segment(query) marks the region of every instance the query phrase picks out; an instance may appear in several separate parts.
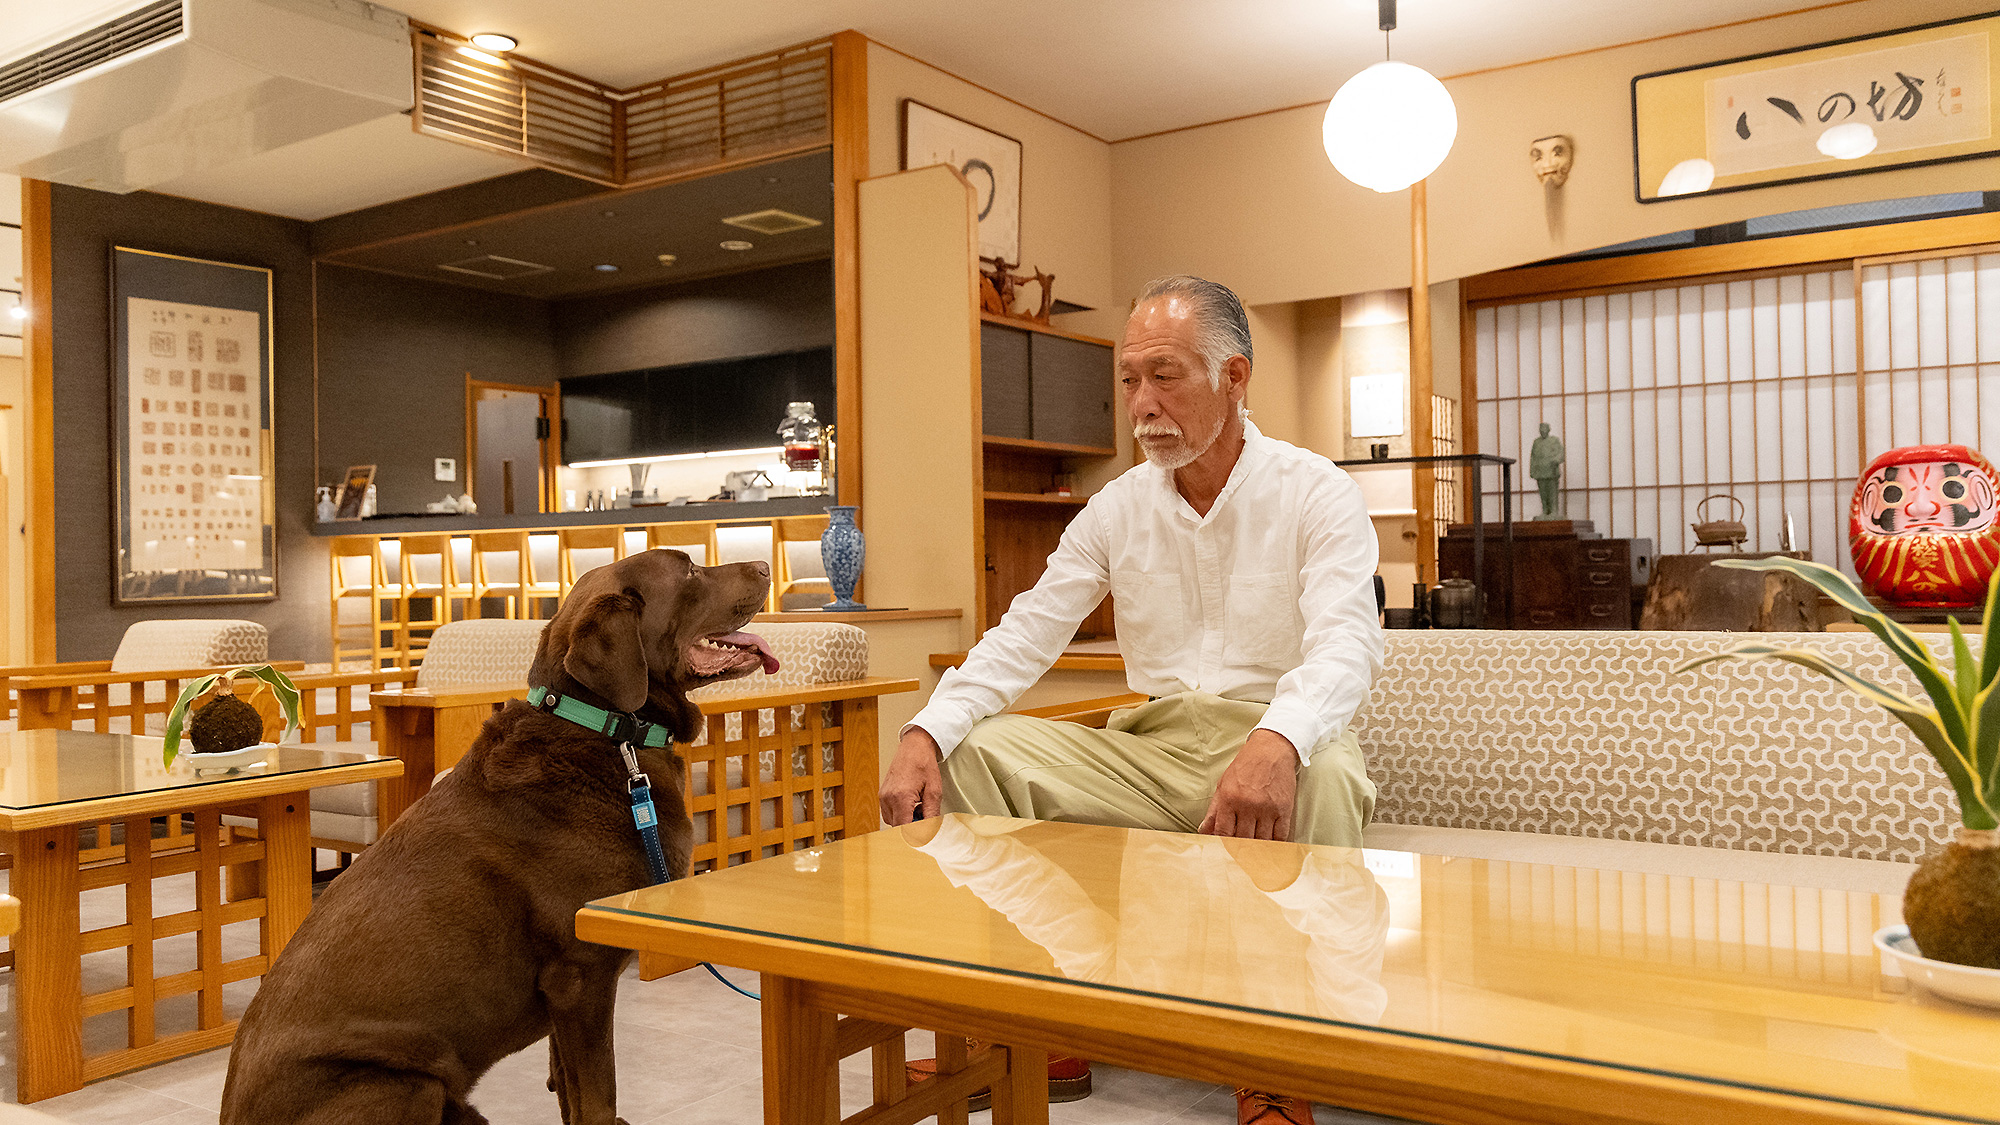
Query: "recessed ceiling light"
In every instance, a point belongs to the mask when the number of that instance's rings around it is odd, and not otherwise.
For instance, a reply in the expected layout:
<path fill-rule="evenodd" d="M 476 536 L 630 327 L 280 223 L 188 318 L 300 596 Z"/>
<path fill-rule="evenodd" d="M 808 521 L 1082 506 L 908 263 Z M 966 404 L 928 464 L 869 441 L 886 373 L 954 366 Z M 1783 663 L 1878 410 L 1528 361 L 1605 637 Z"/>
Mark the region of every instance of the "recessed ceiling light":
<path fill-rule="evenodd" d="M 602 216 L 607 218 L 616 216 L 616 212 L 613 210 L 605 210 L 601 212 Z"/>
<path fill-rule="evenodd" d="M 28 312 L 25 307 L 17 305 L 10 310 L 11 317 L 16 320 L 24 320 L 28 317 Z"/>
<path fill-rule="evenodd" d="M 518 46 L 518 41 L 514 37 L 497 33 L 479 33 L 471 36 L 470 41 L 473 45 L 489 51 L 506 52 L 513 50 Z"/>
<path fill-rule="evenodd" d="M 723 241 L 719 244 L 721 249 L 729 251 L 746 251 L 753 248 L 753 242 L 732 239 Z"/>
<path fill-rule="evenodd" d="M 470 246 L 475 246 L 479 244 L 479 240 L 475 238 L 468 238 L 464 240 L 465 245 Z"/>
<path fill-rule="evenodd" d="M 671 266 L 675 264 L 677 260 L 677 256 L 669 253 L 664 253 L 656 255 L 658 263 L 662 266 Z"/>
<path fill-rule="evenodd" d="M 616 272 L 619 268 L 616 264 L 601 263 L 594 266 L 593 269 L 599 272 Z"/>

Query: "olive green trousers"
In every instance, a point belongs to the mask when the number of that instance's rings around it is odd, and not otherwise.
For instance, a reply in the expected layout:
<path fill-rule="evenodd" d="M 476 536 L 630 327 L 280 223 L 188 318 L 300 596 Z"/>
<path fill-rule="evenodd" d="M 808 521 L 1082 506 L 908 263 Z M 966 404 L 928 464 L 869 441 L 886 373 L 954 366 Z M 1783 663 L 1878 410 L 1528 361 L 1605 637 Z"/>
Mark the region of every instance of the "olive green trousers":
<path fill-rule="evenodd" d="M 1189 691 L 1113 713 L 1104 729 L 1017 715 L 998 715 L 979 722 L 943 762 L 944 811 L 1183 832 L 1198 831 L 1222 776 L 1268 706 Z M 1377 790 L 1366 774 L 1358 740 L 1350 730 L 1322 741 L 1299 773 L 1291 839 L 1302 843 L 1360 848 Z"/>

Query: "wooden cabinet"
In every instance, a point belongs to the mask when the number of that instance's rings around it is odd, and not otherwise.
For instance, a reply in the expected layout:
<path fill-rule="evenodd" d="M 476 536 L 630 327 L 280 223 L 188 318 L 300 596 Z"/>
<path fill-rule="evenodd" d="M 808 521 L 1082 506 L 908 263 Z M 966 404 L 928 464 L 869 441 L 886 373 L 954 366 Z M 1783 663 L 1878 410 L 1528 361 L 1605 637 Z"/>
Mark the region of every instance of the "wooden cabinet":
<path fill-rule="evenodd" d="M 1014 597 L 1037 582 L 1065 527 L 1087 500 L 1055 492 L 1079 462 L 1115 457 L 1112 349 L 1110 341 L 1075 335 L 1028 322 L 981 315 L 982 478 L 983 530 L 979 564 L 986 608 L 980 631 L 998 624 Z M 1080 636 L 1109 636 L 1113 631 L 1109 598 L 1079 628 Z"/>
<path fill-rule="evenodd" d="M 1589 521 L 1525 521 L 1514 524 L 1512 620 L 1501 595 L 1509 552 L 1498 524 L 1486 524 L 1484 580 L 1473 576 L 1471 525 L 1454 525 L 1439 543 L 1439 574 L 1445 578 L 1473 578 L 1487 593 L 1488 620 L 1496 626 L 1529 629 L 1633 629 L 1633 593 L 1644 588 L 1652 564 L 1652 543 L 1645 539 L 1601 539 Z"/>

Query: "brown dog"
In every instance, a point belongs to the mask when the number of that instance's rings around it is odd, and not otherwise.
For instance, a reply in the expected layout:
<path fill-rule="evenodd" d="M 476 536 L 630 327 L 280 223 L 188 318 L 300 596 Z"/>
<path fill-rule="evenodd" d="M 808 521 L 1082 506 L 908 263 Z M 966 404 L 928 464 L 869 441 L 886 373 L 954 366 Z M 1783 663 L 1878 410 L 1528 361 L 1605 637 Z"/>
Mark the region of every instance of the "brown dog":
<path fill-rule="evenodd" d="M 548 1035 L 552 1078 L 567 1125 L 611 1125 L 617 1120 L 611 1036 L 616 986 L 629 952 L 576 940 L 574 915 L 587 902 L 652 882 L 627 795 L 627 768 L 613 739 L 516 701 L 490 719 L 462 761 L 328 887 L 259 988 L 238 1029 L 220 1112 L 223 1125 L 433 1125 L 484 1122 L 464 1097 L 492 1064 Z M 651 550 L 584 574 L 543 633 L 529 683 L 669 728 L 675 740 L 691 741 L 701 726 L 687 690 L 777 665 L 758 639 L 736 632 L 764 605 L 770 572 L 762 562 L 700 568 L 678 551 Z M 649 775 L 670 872 L 686 874 L 692 832 L 683 801 L 685 763 L 668 749 L 638 748 L 641 768 Z"/>

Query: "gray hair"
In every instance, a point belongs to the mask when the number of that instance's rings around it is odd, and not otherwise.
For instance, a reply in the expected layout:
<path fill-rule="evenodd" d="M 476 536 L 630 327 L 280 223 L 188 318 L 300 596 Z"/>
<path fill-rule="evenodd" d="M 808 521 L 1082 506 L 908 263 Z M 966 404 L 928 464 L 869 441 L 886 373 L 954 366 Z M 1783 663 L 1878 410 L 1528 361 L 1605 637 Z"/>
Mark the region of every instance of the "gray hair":
<path fill-rule="evenodd" d="M 1225 285 L 1190 275 L 1171 275 L 1152 280 L 1145 285 L 1138 299 L 1139 304 L 1167 298 L 1184 298 L 1193 310 L 1196 348 L 1206 363 L 1211 389 L 1220 390 L 1222 369 L 1233 356 L 1239 355 L 1254 363 L 1251 335 L 1244 307 L 1235 293 Z"/>

